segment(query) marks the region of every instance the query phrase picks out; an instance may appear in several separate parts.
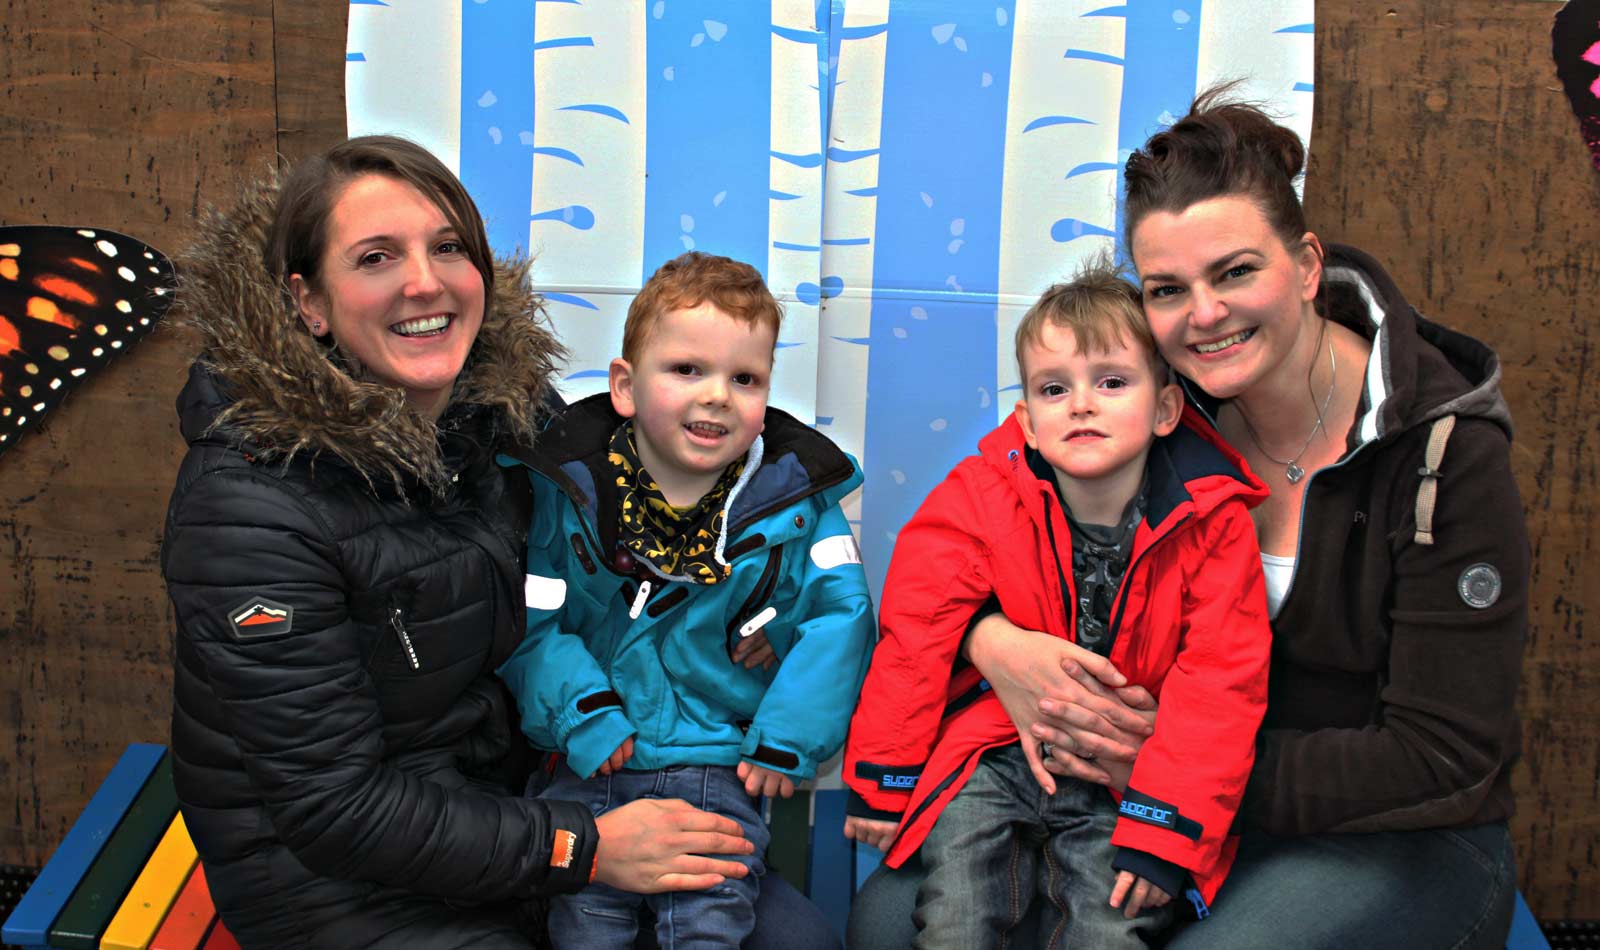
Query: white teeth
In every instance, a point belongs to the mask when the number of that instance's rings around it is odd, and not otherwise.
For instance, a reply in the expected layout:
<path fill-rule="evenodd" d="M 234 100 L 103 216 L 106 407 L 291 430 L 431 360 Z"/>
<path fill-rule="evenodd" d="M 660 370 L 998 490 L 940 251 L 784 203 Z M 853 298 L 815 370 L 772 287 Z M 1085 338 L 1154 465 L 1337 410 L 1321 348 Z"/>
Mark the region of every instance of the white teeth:
<path fill-rule="evenodd" d="M 439 315 L 413 319 L 393 325 L 390 329 L 403 336 L 411 336 L 425 334 L 445 329 L 449 325 L 450 319 L 447 315 Z"/>
<path fill-rule="evenodd" d="M 1205 344 L 1195 344 L 1194 349 L 1203 354 L 1215 353 L 1242 342 L 1253 336 L 1254 330 L 1243 330 L 1219 341 Z"/>

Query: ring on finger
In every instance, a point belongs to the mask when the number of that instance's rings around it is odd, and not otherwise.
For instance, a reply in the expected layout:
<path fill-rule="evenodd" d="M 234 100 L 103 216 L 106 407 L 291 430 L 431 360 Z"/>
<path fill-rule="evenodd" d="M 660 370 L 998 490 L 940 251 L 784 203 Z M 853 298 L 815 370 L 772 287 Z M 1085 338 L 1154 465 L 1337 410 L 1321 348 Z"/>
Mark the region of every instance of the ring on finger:
<path fill-rule="evenodd" d="M 1053 757 L 1054 753 L 1054 746 L 1046 742 L 1041 742 L 1039 746 L 1039 751 L 1042 758 L 1049 759 Z"/>

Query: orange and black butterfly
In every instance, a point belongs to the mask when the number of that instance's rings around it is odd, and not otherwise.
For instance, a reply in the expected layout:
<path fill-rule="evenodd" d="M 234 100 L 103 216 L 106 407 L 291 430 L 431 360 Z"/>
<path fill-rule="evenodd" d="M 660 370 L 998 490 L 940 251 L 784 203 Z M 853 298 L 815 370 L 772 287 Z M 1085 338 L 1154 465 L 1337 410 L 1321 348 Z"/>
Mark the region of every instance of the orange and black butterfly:
<path fill-rule="evenodd" d="M 103 229 L 44 226 L 0 227 L 0 454 L 16 442 L 70 391 L 150 332 L 165 314 L 173 298 L 173 267 L 168 257 L 132 237 Z"/>

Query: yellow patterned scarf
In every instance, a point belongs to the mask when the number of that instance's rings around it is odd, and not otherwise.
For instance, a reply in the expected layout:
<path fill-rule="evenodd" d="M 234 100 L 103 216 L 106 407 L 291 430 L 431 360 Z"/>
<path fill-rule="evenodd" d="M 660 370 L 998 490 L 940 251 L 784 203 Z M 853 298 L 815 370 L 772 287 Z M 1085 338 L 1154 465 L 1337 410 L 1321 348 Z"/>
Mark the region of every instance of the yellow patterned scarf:
<path fill-rule="evenodd" d="M 637 558 L 647 562 L 665 577 L 706 585 L 726 580 L 732 568 L 718 562 L 715 555 L 718 537 L 722 533 L 725 501 L 744 470 L 745 460 L 742 456 L 726 468 L 713 488 L 694 505 L 680 508 L 669 503 L 640 460 L 635 444 L 632 420 L 620 425 L 611 435 L 608 458 L 614 473 L 619 502 L 618 541 Z"/>

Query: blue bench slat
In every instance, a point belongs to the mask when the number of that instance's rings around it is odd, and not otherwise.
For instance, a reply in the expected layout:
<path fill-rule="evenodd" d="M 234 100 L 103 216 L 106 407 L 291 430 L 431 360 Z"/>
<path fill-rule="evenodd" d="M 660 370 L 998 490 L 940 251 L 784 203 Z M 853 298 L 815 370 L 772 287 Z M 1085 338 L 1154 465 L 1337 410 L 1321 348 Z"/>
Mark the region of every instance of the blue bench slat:
<path fill-rule="evenodd" d="M 846 809 L 847 792 L 839 789 L 814 791 L 809 895 L 834 925 L 842 940 L 854 892 L 852 841 L 842 836 Z"/>
<path fill-rule="evenodd" d="M 50 927 L 164 755 L 166 747 L 136 742 L 126 749 L 29 889 L 0 929 L 0 941 L 24 947 L 46 947 Z"/>
<path fill-rule="evenodd" d="M 858 891 L 867 879 L 881 864 L 885 853 L 870 845 L 856 841 L 853 845 L 854 851 L 854 889 Z"/>
<path fill-rule="evenodd" d="M 1510 932 L 1507 941 L 1507 950 L 1550 950 L 1550 944 L 1542 931 L 1520 892 L 1516 896 L 1516 904 Z"/>

